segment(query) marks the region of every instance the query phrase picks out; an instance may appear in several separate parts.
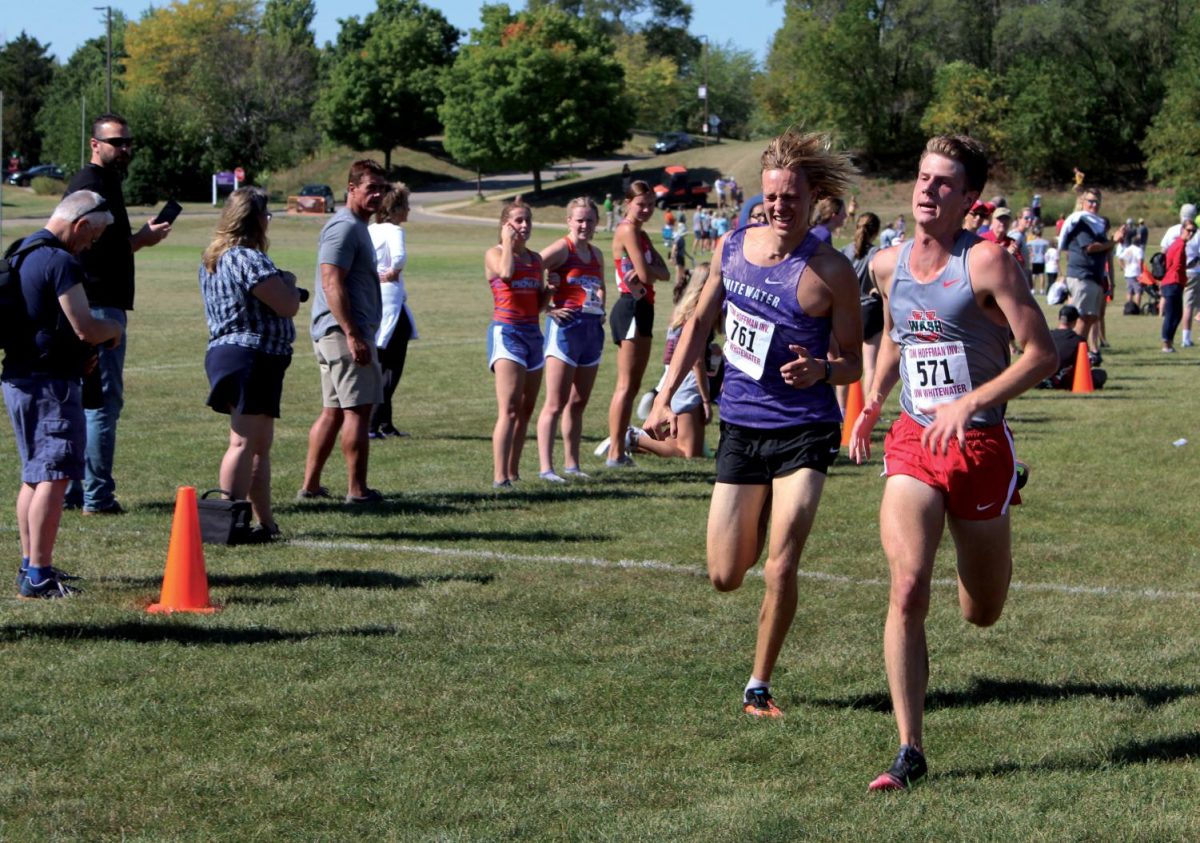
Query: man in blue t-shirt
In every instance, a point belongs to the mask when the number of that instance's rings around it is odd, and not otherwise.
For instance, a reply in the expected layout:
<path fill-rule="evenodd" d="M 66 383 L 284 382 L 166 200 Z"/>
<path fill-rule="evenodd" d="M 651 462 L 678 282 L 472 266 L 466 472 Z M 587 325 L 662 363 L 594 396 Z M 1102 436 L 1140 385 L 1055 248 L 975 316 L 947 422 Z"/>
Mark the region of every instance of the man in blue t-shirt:
<path fill-rule="evenodd" d="M 0 374 L 0 384 L 13 428 L 22 468 L 16 511 L 23 557 L 17 579 L 18 596 L 28 599 L 71 596 L 77 589 L 66 583 L 73 578 L 52 567 L 52 555 L 67 486 L 83 477 L 86 427 L 82 402 L 82 376 L 87 368 L 95 365 L 94 346 L 119 340 L 124 330 L 120 321 L 93 317 L 83 285 L 85 272 L 75 256 L 92 245 L 114 219 L 103 196 L 85 189 L 68 195 L 56 208 L 46 226 L 17 245 L 10 260 L 19 272 L 27 330 L 11 340 Z"/>
<path fill-rule="evenodd" d="M 347 504 L 371 504 L 380 502 L 383 495 L 367 486 L 370 413 L 383 398 L 383 378 L 374 339 L 382 318 L 382 303 L 375 251 L 368 230 L 367 220 L 379 209 L 389 185 L 384 168 L 373 160 L 360 160 L 351 165 L 346 204 L 323 228 L 320 236 L 310 334 L 320 370 L 324 407 L 310 430 L 304 480 L 297 499 L 328 498 L 331 493 L 320 483 L 323 468 L 340 434 L 348 475 Z"/>

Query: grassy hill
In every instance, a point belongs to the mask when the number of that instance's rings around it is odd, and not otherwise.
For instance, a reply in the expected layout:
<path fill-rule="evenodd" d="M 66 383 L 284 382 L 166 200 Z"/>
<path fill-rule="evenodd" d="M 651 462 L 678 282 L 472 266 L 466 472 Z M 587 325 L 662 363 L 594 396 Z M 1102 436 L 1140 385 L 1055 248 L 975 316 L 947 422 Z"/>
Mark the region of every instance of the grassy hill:
<path fill-rule="evenodd" d="M 350 166 L 356 160 L 363 158 L 383 159 L 378 150 L 359 152 L 342 146 L 321 150 L 295 167 L 264 175 L 265 186 L 270 191 L 273 201 L 285 201 L 287 196 L 294 194 L 306 183 L 329 184 L 340 201 L 344 191 Z M 474 178 L 475 172 L 455 164 L 442 154 L 440 143 L 430 142 L 427 147 L 420 149 L 397 147 L 392 151 L 390 176 L 393 180 L 405 182 L 410 188 L 417 188 L 430 183 Z"/>

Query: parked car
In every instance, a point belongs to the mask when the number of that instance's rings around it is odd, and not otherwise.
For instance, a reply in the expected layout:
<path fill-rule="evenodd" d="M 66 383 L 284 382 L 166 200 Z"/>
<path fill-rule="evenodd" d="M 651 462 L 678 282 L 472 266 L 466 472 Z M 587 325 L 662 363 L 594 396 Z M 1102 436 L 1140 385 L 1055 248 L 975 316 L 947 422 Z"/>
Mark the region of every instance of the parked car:
<path fill-rule="evenodd" d="M 654 146 L 654 150 L 657 154 L 661 154 L 685 150 L 690 148 L 695 144 L 690 135 L 684 132 L 669 132 L 661 135 Z"/>
<path fill-rule="evenodd" d="M 708 204 L 708 195 L 712 188 L 708 183 L 701 180 L 690 180 L 687 169 L 677 164 L 664 168 L 664 182 L 653 187 L 656 197 L 656 204 L 661 210 L 671 206 L 680 206 L 687 207 Z"/>
<path fill-rule="evenodd" d="M 60 181 L 65 181 L 65 174 L 61 167 L 55 164 L 43 164 L 12 173 L 7 180 L 9 184 L 17 186 L 29 186 L 33 179 L 38 177 L 54 179 Z"/>
<path fill-rule="evenodd" d="M 324 205 L 326 212 L 331 213 L 335 210 L 334 194 L 330 186 L 322 184 L 310 184 L 304 186 L 299 193 L 300 196 L 308 196 L 321 197 L 324 201 Z"/>

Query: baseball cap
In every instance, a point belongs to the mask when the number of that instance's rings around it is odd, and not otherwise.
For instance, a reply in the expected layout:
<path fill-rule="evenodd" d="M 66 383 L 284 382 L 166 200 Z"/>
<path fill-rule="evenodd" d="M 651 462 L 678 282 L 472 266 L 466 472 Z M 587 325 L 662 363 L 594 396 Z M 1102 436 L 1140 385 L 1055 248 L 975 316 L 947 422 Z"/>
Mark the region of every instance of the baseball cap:
<path fill-rule="evenodd" d="M 1189 203 L 1181 205 L 1179 216 L 1181 222 L 1186 219 L 1189 220 L 1195 220 L 1197 213 L 1197 209 L 1196 205 Z"/>
<path fill-rule="evenodd" d="M 1010 220 L 1012 217 L 1012 212 L 1008 207 L 1002 206 L 997 208 L 996 208 L 992 214 L 993 219 L 1005 218 Z"/>
<path fill-rule="evenodd" d="M 995 206 L 990 203 L 981 201 L 977 201 L 972 207 L 969 213 L 975 215 L 990 216 L 994 210 Z"/>
<path fill-rule="evenodd" d="M 1076 307 L 1072 305 L 1064 305 L 1059 312 L 1059 319 L 1069 322 L 1077 321 L 1080 317 L 1080 313 Z"/>

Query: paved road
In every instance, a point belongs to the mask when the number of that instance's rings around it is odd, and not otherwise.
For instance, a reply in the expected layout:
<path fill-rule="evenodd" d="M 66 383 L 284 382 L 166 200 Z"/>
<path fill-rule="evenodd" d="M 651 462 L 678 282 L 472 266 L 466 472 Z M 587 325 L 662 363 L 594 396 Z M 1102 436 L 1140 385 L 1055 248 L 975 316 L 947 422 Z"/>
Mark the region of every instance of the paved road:
<path fill-rule="evenodd" d="M 495 226 L 496 222 L 490 219 L 454 214 L 453 210 L 457 207 L 474 201 L 478 194 L 476 182 L 471 180 L 437 183 L 413 192 L 410 197 L 413 218 Z M 542 171 L 543 186 L 552 184 L 557 174 L 577 173 L 581 178 L 619 172 L 627 162 L 632 168 L 642 165 L 645 159 L 637 157 L 621 157 L 609 159 L 579 161 L 552 166 Z M 491 175 L 482 179 L 482 192 L 488 197 L 532 190 L 533 182 L 531 172 Z"/>
<path fill-rule="evenodd" d="M 495 220 L 452 213 L 455 207 L 474 201 L 477 195 L 476 180 L 435 183 L 412 193 L 410 197 L 413 219 L 420 219 L 494 226 Z M 578 161 L 552 166 L 542 171 L 543 185 L 552 184 L 556 175 L 574 172 L 584 177 L 619 172 L 626 162 L 633 167 L 642 165 L 645 159 L 637 157 L 618 157 L 609 159 Z M 492 174 L 482 179 L 483 194 L 489 197 L 532 190 L 533 182 L 531 172 Z M 5 209 L 2 223 L 25 223 L 31 220 L 42 220 L 42 217 L 23 217 L 11 214 Z M 208 210 L 189 210 L 190 216 L 219 215 L 220 208 Z M 5 186 L 4 190 L 16 189 Z"/>

